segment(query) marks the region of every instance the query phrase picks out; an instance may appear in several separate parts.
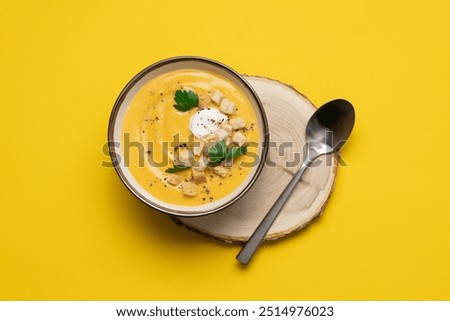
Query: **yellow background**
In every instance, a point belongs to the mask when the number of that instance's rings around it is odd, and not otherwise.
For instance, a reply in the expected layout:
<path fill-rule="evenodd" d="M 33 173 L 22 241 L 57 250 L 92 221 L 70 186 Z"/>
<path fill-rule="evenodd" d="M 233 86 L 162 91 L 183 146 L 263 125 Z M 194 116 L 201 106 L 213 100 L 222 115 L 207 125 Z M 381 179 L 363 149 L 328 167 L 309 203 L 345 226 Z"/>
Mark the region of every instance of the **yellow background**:
<path fill-rule="evenodd" d="M 450 29 L 448 1 L 265 1 L 222 1 L 191 1 L 10 1 L 3 3 L 0 13 L 1 150 L 0 165 L 0 299 L 137 300 L 242 300 L 347 300 L 450 299 L 450 238 L 449 173 Z M 263 246 L 248 268 L 242 268 L 234 258 L 240 247 L 221 244 L 178 227 L 166 216 L 153 212 L 128 192 L 112 169 L 101 168 L 101 162 L 108 159 L 102 152 L 111 108 L 121 89 L 138 71 L 158 60 L 175 55 L 201 55 L 222 61 L 242 73 L 268 76 L 292 84 L 318 105 L 337 97 L 349 99 L 357 109 L 357 122 L 351 140 L 342 153 L 349 166 L 340 170 L 334 192 L 323 216 L 304 231 L 281 241 Z"/>

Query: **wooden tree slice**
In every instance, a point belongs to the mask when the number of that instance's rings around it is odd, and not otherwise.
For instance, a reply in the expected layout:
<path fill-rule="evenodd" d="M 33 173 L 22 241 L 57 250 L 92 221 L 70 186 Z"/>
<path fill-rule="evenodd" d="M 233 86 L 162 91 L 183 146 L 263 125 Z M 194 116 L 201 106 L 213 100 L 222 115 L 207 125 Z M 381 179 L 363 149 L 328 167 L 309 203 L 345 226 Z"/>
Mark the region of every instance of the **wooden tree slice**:
<path fill-rule="evenodd" d="M 249 76 L 245 77 L 256 91 L 264 106 L 269 123 L 270 137 L 272 144 L 276 143 L 276 147 L 272 147 L 269 152 L 268 160 L 258 180 L 248 193 L 237 202 L 220 212 L 209 216 L 189 218 L 174 218 L 177 223 L 192 230 L 225 242 L 243 242 L 247 240 L 276 200 L 301 164 L 303 157 L 303 147 L 305 143 L 305 130 L 307 122 L 316 109 L 308 99 L 292 87 L 277 81 L 260 77 Z M 307 169 L 302 179 L 288 201 L 267 235 L 265 240 L 274 240 L 287 235 L 308 225 L 313 219 L 321 214 L 332 190 L 338 166 L 337 154 L 319 157 L 321 162 L 319 166 Z"/>

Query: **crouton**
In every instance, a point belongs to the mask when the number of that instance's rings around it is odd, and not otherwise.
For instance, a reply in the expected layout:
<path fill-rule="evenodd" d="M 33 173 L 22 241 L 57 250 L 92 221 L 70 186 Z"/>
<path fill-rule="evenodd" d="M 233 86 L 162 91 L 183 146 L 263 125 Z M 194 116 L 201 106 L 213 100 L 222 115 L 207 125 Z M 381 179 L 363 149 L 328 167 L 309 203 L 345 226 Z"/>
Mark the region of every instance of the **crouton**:
<path fill-rule="evenodd" d="M 194 184 L 189 182 L 182 182 L 180 185 L 182 191 L 184 195 L 192 197 L 192 196 L 196 196 L 198 190 L 197 185 Z"/>
<path fill-rule="evenodd" d="M 224 129 L 220 129 L 218 130 L 214 133 L 215 135 L 216 140 L 219 141 L 225 140 L 229 135 L 228 131 L 227 131 Z"/>
<path fill-rule="evenodd" d="M 208 95 L 201 95 L 199 98 L 198 108 L 201 109 L 211 106 L 212 102 L 211 97 Z"/>
<path fill-rule="evenodd" d="M 233 126 L 230 124 L 222 123 L 220 126 L 221 128 L 226 130 L 226 131 L 230 133 L 233 129 Z"/>
<path fill-rule="evenodd" d="M 191 166 L 192 158 L 193 160 L 192 153 L 187 149 L 183 149 L 178 151 L 178 157 L 175 161 L 176 164 L 182 166 Z"/>
<path fill-rule="evenodd" d="M 225 98 L 223 98 L 220 104 L 219 110 L 224 113 L 230 115 L 234 115 L 236 112 L 236 108 L 235 103 Z"/>
<path fill-rule="evenodd" d="M 175 174 L 169 174 L 167 177 L 166 182 L 172 185 L 177 186 L 180 182 L 181 180 L 179 176 Z"/>
<path fill-rule="evenodd" d="M 237 145 L 241 146 L 246 142 L 247 138 L 240 132 L 236 132 L 233 134 L 232 141 L 233 142 L 237 144 Z"/>
<path fill-rule="evenodd" d="M 213 172 L 218 175 L 222 177 L 225 177 L 227 175 L 228 171 L 228 169 L 221 165 L 214 167 Z"/>
<path fill-rule="evenodd" d="M 230 124 L 234 130 L 245 128 L 245 122 L 242 118 L 238 117 L 239 118 L 232 119 L 230 120 Z"/>
<path fill-rule="evenodd" d="M 224 95 L 218 90 L 216 90 L 211 96 L 211 100 L 218 105 L 219 105 L 224 97 Z"/>
<path fill-rule="evenodd" d="M 192 168 L 192 174 L 193 180 L 195 184 L 199 184 L 206 183 L 207 180 L 206 177 L 205 173 L 202 171 L 198 171 Z"/>

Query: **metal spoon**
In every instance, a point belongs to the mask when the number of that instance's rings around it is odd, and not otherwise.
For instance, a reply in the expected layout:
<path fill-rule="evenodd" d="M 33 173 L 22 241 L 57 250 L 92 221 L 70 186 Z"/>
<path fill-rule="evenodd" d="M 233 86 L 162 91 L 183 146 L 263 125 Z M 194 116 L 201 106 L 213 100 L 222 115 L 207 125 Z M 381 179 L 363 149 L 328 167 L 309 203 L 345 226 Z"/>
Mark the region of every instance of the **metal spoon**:
<path fill-rule="evenodd" d="M 308 148 L 302 165 L 290 182 L 256 229 L 248 241 L 236 257 L 238 261 L 244 264 L 248 263 L 261 243 L 289 197 L 295 188 L 305 170 L 311 162 L 321 155 L 332 153 L 338 151 L 347 140 L 353 128 L 355 119 L 355 112 L 353 106 L 346 100 L 339 99 L 328 102 L 318 109 L 309 120 L 306 129 L 306 141 Z"/>

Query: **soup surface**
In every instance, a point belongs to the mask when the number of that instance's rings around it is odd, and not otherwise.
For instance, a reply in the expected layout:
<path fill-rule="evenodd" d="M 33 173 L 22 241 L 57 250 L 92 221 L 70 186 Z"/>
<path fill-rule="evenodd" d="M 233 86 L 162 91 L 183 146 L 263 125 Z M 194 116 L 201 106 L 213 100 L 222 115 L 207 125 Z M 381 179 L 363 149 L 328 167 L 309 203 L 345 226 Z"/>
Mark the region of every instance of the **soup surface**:
<path fill-rule="evenodd" d="M 127 110 L 122 127 L 122 145 L 125 165 L 139 184 L 153 196 L 167 203 L 182 206 L 197 206 L 217 201 L 228 195 L 239 187 L 247 178 L 256 162 L 260 135 L 255 112 L 244 93 L 234 84 L 221 75 L 205 70 L 184 69 L 165 73 L 149 81 L 138 91 Z"/>

